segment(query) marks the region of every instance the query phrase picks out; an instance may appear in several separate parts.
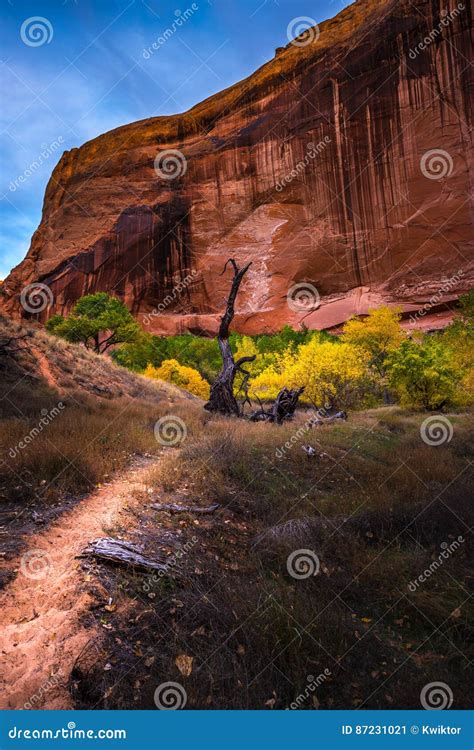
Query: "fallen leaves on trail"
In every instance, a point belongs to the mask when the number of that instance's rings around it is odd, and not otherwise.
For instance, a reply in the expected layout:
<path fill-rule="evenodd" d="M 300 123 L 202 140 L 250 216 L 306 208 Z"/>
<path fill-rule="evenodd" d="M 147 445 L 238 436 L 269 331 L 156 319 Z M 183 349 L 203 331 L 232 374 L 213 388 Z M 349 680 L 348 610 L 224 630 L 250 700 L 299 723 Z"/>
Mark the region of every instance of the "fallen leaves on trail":
<path fill-rule="evenodd" d="M 178 669 L 183 676 L 189 677 L 192 672 L 193 667 L 194 657 L 188 655 L 182 654 L 175 657 L 175 663 Z"/>

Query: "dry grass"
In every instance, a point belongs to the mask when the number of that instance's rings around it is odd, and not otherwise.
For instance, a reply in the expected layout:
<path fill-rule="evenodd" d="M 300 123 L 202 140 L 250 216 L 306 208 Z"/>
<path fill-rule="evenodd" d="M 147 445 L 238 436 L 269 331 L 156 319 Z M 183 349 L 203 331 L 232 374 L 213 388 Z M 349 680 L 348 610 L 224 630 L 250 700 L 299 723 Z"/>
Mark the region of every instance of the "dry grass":
<path fill-rule="evenodd" d="M 161 449 L 154 436 L 154 424 L 159 417 L 172 411 L 182 403 L 191 404 L 197 400 L 168 384 L 150 381 L 117 366 L 108 359 L 50 336 L 42 331 L 30 328 L 28 338 L 20 342 L 21 349 L 1 358 L 0 409 L 0 510 L 2 523 L 12 532 L 6 536 L 8 555 L 15 553 L 21 534 L 36 529 L 30 518 L 45 522 L 64 508 L 64 503 L 92 490 L 115 471 L 127 465 L 133 457 L 147 452 L 156 453 Z M 13 323 L 0 320 L 0 341 L 25 332 Z"/>
<path fill-rule="evenodd" d="M 65 399 L 63 410 L 24 448 L 25 437 L 37 428 L 39 420 L 17 417 L 3 420 L 0 425 L 0 452 L 4 460 L 3 471 L 6 479 L 10 478 L 10 484 L 15 483 L 21 497 L 26 502 L 34 497 L 37 501 L 56 498 L 58 492 L 76 493 L 90 490 L 117 468 L 124 466 L 132 455 L 157 450 L 153 434 L 153 426 L 161 411 L 157 405 L 154 410 L 120 400 L 112 404 L 79 404 L 77 400 Z M 14 455 L 10 453 L 13 447 Z"/>
<path fill-rule="evenodd" d="M 166 550 L 168 534 L 181 546 L 194 537 L 199 539 L 185 556 L 181 570 L 155 582 L 150 595 L 143 590 L 143 578 L 104 570 L 108 589 L 118 600 L 117 613 L 109 619 L 114 630 L 101 655 L 113 668 L 104 673 L 101 659 L 76 685 L 78 706 L 116 708 L 152 708 L 154 688 L 167 679 L 184 684 L 190 708 L 286 708 L 306 690 L 309 676 L 330 670 L 331 676 L 301 704 L 301 708 L 420 708 L 420 689 L 430 681 L 446 681 L 454 692 L 454 708 L 467 707 L 466 667 L 472 635 L 470 625 L 468 545 L 464 542 L 429 579 L 412 591 L 407 586 L 437 559 L 444 543 L 450 544 L 461 535 L 467 541 L 471 521 L 473 437 L 469 416 L 453 416 L 454 436 L 450 443 L 435 448 L 424 444 L 419 433 L 424 416 L 389 408 L 353 415 L 347 423 L 300 434 L 295 444 L 290 440 L 305 422 L 305 414 L 284 428 L 211 418 L 197 411 L 189 421 L 187 438 L 180 451 L 170 451 L 150 478 L 159 497 L 203 503 L 219 501 L 223 509 L 211 517 L 148 515 L 140 521 L 140 540 L 148 539 L 149 551 Z M 317 576 L 298 581 L 287 573 L 287 556 L 299 548 L 316 551 L 322 565 Z M 181 653 L 195 657 L 191 675 L 180 675 L 175 660 Z M 311 442 L 323 455 L 309 461 L 300 445 Z M 291 447 L 280 459 L 277 452 L 289 440 Z"/>

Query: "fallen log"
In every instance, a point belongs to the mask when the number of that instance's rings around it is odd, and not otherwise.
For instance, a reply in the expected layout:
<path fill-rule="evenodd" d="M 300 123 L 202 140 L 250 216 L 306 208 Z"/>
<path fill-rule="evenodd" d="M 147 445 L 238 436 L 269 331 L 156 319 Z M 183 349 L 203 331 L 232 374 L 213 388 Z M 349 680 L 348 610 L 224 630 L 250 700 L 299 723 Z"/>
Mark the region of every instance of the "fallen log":
<path fill-rule="evenodd" d="M 151 508 L 160 511 L 165 511 L 175 513 L 185 512 L 199 514 L 209 514 L 214 512 L 221 506 L 218 504 L 213 504 L 206 507 L 198 506 L 186 506 L 173 503 L 155 503 L 151 505 Z"/>
<path fill-rule="evenodd" d="M 325 416 L 320 415 L 311 419 L 309 423 L 311 427 L 316 427 L 324 425 L 333 423 L 337 420 L 347 421 L 347 413 L 344 411 L 339 411 L 336 413 L 331 415 Z"/>
<path fill-rule="evenodd" d="M 128 542 L 108 537 L 96 539 L 88 544 L 88 545 L 78 557 L 92 557 L 105 560 L 118 565 L 140 569 L 147 571 L 149 570 L 168 571 L 168 565 L 155 559 L 143 555 L 139 548 Z"/>

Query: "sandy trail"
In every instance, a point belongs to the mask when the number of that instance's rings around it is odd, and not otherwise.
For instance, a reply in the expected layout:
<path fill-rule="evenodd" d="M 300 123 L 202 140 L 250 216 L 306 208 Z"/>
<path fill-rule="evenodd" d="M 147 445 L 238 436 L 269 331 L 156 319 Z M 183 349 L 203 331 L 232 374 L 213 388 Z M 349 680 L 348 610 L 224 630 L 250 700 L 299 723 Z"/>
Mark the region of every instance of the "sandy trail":
<path fill-rule="evenodd" d="M 31 538 L 29 549 L 17 561 L 18 575 L 0 594 L 0 709 L 20 709 L 28 702 L 34 708 L 63 709 L 73 707 L 66 685 L 70 672 L 78 654 L 94 633 L 80 624 L 80 618 L 91 602 L 90 596 L 79 588 L 85 577 L 76 556 L 91 539 L 107 535 L 107 528 L 118 522 L 125 523 L 127 510 L 139 505 L 141 501 L 133 497 L 134 491 L 145 489 L 147 473 L 156 459 L 141 458 L 136 460 L 130 469 L 96 490 L 47 529 Z"/>

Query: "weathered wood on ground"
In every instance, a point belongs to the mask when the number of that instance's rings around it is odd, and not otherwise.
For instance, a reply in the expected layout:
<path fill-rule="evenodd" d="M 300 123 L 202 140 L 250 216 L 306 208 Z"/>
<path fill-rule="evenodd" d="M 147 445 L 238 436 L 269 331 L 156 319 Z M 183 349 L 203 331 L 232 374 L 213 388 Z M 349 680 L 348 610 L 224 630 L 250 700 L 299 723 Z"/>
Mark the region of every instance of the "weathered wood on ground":
<path fill-rule="evenodd" d="M 338 420 L 347 420 L 347 413 L 344 411 L 338 411 L 337 413 L 326 416 L 320 415 L 311 419 L 309 423 L 311 427 L 316 427 L 332 423 Z"/>
<path fill-rule="evenodd" d="M 155 503 L 150 506 L 157 511 L 165 511 L 173 513 L 187 512 L 197 514 L 209 514 L 215 512 L 220 506 L 218 503 L 203 507 L 201 506 L 195 506 L 181 505 L 173 503 Z"/>
<path fill-rule="evenodd" d="M 128 542 L 108 537 L 104 537 L 90 542 L 79 557 L 92 557 L 108 561 L 118 565 L 145 570 L 160 570 L 167 571 L 167 566 L 163 562 L 144 555 L 138 547 Z"/>

